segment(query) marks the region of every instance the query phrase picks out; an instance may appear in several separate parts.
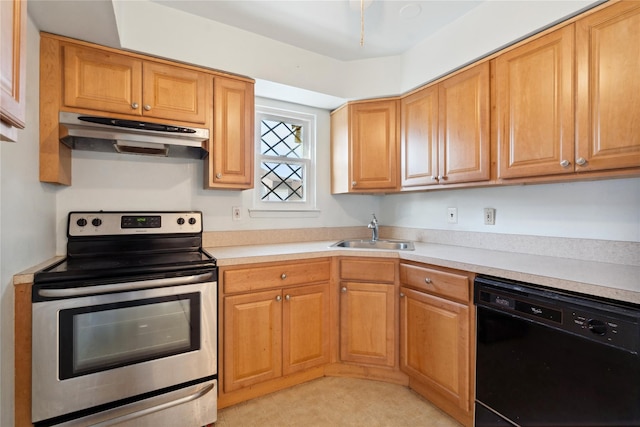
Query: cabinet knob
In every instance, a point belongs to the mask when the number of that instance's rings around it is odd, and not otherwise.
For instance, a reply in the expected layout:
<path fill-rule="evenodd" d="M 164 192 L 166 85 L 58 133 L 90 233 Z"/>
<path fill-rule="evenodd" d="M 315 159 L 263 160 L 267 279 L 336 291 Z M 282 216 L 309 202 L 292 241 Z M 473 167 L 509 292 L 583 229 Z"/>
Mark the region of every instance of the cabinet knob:
<path fill-rule="evenodd" d="M 282 299 L 281 295 L 277 295 L 275 299 L 277 302 L 280 302 Z"/>
<path fill-rule="evenodd" d="M 439 180 L 445 180 L 446 178 L 446 176 L 442 175 L 440 175 L 436 178 Z"/>
<path fill-rule="evenodd" d="M 581 157 L 577 159 L 576 162 L 577 165 L 582 166 L 586 164 L 587 162 L 585 158 Z"/>
<path fill-rule="evenodd" d="M 431 179 L 435 181 L 437 181 L 439 178 L 436 176 L 431 176 Z"/>
<path fill-rule="evenodd" d="M 432 281 L 430 278 L 426 277 L 425 279 L 425 283 L 429 284 L 433 282 Z"/>
<path fill-rule="evenodd" d="M 405 297 L 405 295 L 402 291 L 400 294 L 401 299 L 403 297 Z"/>
<path fill-rule="evenodd" d="M 149 111 L 151 110 L 151 106 L 149 104 L 145 104 L 143 108 L 145 109 L 143 110 Z"/>
<path fill-rule="evenodd" d="M 281 279 L 284 280 L 287 278 L 287 275 L 284 273 L 281 274 Z"/>
<path fill-rule="evenodd" d="M 131 105 L 132 110 L 133 109 L 137 109 L 139 108 L 139 104 L 135 102 L 134 101 Z"/>
<path fill-rule="evenodd" d="M 221 179 L 222 178 L 222 174 L 221 173 L 217 173 L 216 176 L 217 179 Z"/>
<path fill-rule="evenodd" d="M 341 290 L 342 293 L 346 293 L 347 292 L 347 288 L 346 287 L 342 287 Z"/>
<path fill-rule="evenodd" d="M 357 181 L 352 181 L 352 187 L 355 187 L 357 185 Z"/>
<path fill-rule="evenodd" d="M 290 301 L 291 297 L 288 293 L 285 297 L 285 299 L 286 301 Z"/>
<path fill-rule="evenodd" d="M 570 164 L 570 162 L 569 161 L 565 159 L 560 162 L 561 167 L 565 168 L 569 166 Z"/>

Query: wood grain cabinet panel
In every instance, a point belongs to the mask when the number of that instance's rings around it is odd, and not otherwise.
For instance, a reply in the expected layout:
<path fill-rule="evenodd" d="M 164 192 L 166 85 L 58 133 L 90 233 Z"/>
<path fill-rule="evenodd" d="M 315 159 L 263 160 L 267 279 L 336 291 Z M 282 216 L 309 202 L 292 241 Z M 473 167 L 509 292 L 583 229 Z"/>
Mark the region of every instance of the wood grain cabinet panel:
<path fill-rule="evenodd" d="M 0 4 L 0 15 L 1 19 L 0 26 L 2 33 L 0 41 L 0 140 L 17 141 L 17 129 L 25 128 L 26 118 L 26 44 L 27 0 L 2 0 Z"/>
<path fill-rule="evenodd" d="M 463 411 L 470 412 L 470 356 L 470 315 L 468 306 L 401 286 L 400 315 L 401 345 L 401 369 L 434 389 L 446 399 L 452 402 Z"/>
<path fill-rule="evenodd" d="M 219 77 L 214 77 L 213 104 L 213 137 L 210 142 L 210 150 L 212 154 L 207 160 L 209 171 L 207 184 L 209 188 L 247 189 L 253 187 L 254 178 L 254 84 L 247 82 Z"/>
<path fill-rule="evenodd" d="M 640 77 L 640 1 L 623 1 L 576 21 L 577 100 L 577 127 L 576 172 L 640 167 Z"/>
<path fill-rule="evenodd" d="M 383 192 L 397 190 L 399 181 L 399 99 L 394 98 L 369 101 L 354 102 L 331 113 L 332 193 L 369 192 Z"/>
<path fill-rule="evenodd" d="M 490 110 L 489 71 L 489 62 L 484 62 L 439 83 L 439 168 L 438 175 L 440 183 L 454 183 L 490 180 L 490 127 L 489 114 Z"/>
<path fill-rule="evenodd" d="M 497 144 L 499 152 L 498 178 L 510 178 L 568 173 L 573 172 L 574 133 L 573 82 L 574 25 L 569 25 L 499 56 L 495 61 Z"/>
<path fill-rule="evenodd" d="M 420 90 L 408 96 L 402 98 L 401 103 L 401 184 L 402 188 L 417 186 L 433 185 L 438 183 L 438 124 L 438 86 L 434 85 Z"/>
<path fill-rule="evenodd" d="M 396 324 L 394 286 L 389 284 L 352 282 L 341 282 L 340 315 L 340 357 L 342 361 L 370 365 L 377 365 L 389 367 L 395 366 L 395 346 L 396 342 L 395 335 Z"/>

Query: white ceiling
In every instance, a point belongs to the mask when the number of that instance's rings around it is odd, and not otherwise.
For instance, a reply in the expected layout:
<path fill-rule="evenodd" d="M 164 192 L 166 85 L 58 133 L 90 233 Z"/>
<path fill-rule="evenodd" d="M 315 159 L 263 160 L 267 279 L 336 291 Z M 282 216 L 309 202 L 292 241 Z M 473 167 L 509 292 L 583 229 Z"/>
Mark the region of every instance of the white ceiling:
<path fill-rule="evenodd" d="M 360 0 L 149 0 L 164 6 L 238 28 L 319 54 L 341 60 L 352 60 L 399 55 L 427 37 L 455 20 L 480 4 L 481 0 L 468 1 L 464 0 L 365 0 L 364 23 L 364 45 L 360 46 L 361 30 L 361 17 Z M 109 0 L 72 1 L 64 0 L 28 0 L 28 12 L 40 30 L 111 46 L 118 47 L 118 32 L 113 3 Z"/>
<path fill-rule="evenodd" d="M 363 0 L 366 7 L 362 17 L 360 0 L 230 0 L 203 1 L 199 0 L 151 0 L 159 4 L 232 26 L 333 58 L 343 60 L 350 60 L 398 55 L 477 6 L 482 1 L 420 0 Z M 362 47 L 360 43 L 362 32 L 364 41 Z"/>

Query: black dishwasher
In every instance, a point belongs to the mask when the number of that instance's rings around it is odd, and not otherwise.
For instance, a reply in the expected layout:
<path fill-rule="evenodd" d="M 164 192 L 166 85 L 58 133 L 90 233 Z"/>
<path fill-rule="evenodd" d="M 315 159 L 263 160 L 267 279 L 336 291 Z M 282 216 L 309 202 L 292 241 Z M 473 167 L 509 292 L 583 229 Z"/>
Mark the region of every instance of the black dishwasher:
<path fill-rule="evenodd" d="M 477 307 L 477 338 L 475 427 L 519 426 L 588 427 L 594 426 L 621 427 L 640 426 L 640 306 L 565 292 L 561 292 L 523 283 L 487 276 L 478 276 L 474 283 L 474 302 Z"/>

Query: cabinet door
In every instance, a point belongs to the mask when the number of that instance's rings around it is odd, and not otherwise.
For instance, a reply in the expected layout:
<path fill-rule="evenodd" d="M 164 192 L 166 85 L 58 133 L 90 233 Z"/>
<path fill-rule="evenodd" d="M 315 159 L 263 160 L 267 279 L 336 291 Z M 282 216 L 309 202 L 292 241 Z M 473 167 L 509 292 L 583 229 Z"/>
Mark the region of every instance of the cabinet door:
<path fill-rule="evenodd" d="M 431 86 L 410 95 L 401 100 L 401 183 L 402 187 L 420 186 L 437 184 L 438 166 L 438 86 Z"/>
<path fill-rule="evenodd" d="M 324 364 L 329 363 L 329 329 L 330 325 L 329 306 L 329 284 L 303 286 L 284 290 L 283 319 L 283 374 L 286 375 Z"/>
<path fill-rule="evenodd" d="M 224 376 L 224 392 L 235 390 L 282 375 L 282 348 L 281 344 L 282 326 L 282 313 L 281 290 L 276 290 L 242 295 L 224 297 L 224 363 L 222 368 Z"/>
<path fill-rule="evenodd" d="M 26 117 L 26 29 L 27 1 L 15 0 L 0 2 L 0 11 L 2 34 L 0 45 L 0 119 L 11 127 L 24 128 Z M 14 140 L 14 133 L 6 129 L 11 135 L 5 135 L 10 140 Z M 5 125 L 0 128 L 4 136 Z"/>
<path fill-rule="evenodd" d="M 497 144 L 499 152 L 498 178 L 509 178 L 567 173 L 573 173 L 574 131 L 573 94 L 573 73 L 574 27 L 570 25 L 499 56 L 496 60 L 495 76 L 496 88 L 496 101 L 495 105 L 497 129 Z"/>
<path fill-rule="evenodd" d="M 172 121 L 184 121 L 201 124 L 205 124 L 207 100 L 210 92 L 207 88 L 210 79 L 203 73 L 188 69 L 155 62 L 143 62 L 143 104 L 142 115 L 150 117 L 165 119 Z"/>
<path fill-rule="evenodd" d="M 102 112 L 109 112 L 141 115 L 142 99 L 142 61 L 128 56 L 116 54 L 111 52 L 70 45 L 63 45 L 63 68 L 64 90 L 63 104 L 68 107 L 96 110 Z"/>
<path fill-rule="evenodd" d="M 400 327 L 401 343 L 400 366 L 403 371 L 434 389 L 444 397 L 465 411 L 470 411 L 470 345 L 469 341 L 470 319 L 468 306 L 463 305 L 403 287 L 400 292 L 404 295 L 400 301 Z"/>
<path fill-rule="evenodd" d="M 352 178 L 351 187 L 352 191 L 365 190 L 392 190 L 397 188 L 398 180 L 398 128 L 397 124 L 398 100 L 382 100 L 373 102 L 367 102 L 350 105 L 350 118 L 351 164 Z"/>
<path fill-rule="evenodd" d="M 341 282 L 340 316 L 340 355 L 342 361 L 393 367 L 395 363 L 395 321 L 394 286 L 385 284 L 367 283 Z"/>
<path fill-rule="evenodd" d="M 577 96 L 577 136 L 576 171 L 615 169 L 640 166 L 640 61 L 640 3 L 636 1 L 624 1 L 604 9 L 576 22 Z"/>
<path fill-rule="evenodd" d="M 489 109 L 490 105 L 489 92 L 489 63 L 485 62 L 467 70 L 440 83 L 439 88 L 439 180 L 440 184 L 449 183 L 466 182 L 488 180 L 490 176 L 490 132 Z"/>
<path fill-rule="evenodd" d="M 252 83 L 218 77 L 214 77 L 214 86 L 213 134 L 211 150 L 213 155 L 209 157 L 210 166 L 209 187 L 244 188 L 253 188 L 253 171 L 255 149 L 254 134 L 254 87 Z"/>

